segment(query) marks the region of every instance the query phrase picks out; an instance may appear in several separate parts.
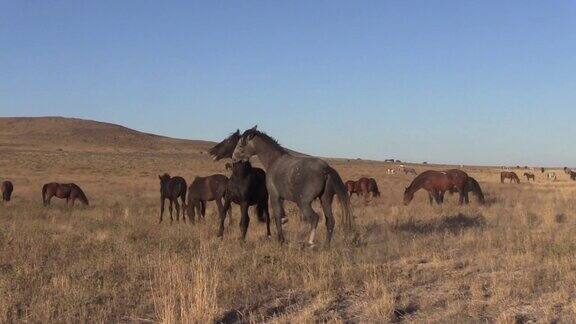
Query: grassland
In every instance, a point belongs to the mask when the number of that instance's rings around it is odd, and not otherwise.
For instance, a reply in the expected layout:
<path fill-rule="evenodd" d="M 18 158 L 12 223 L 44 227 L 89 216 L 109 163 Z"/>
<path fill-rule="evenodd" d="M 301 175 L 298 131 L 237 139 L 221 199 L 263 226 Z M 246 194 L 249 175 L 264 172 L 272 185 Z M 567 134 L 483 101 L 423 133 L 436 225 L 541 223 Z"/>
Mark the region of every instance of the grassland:
<path fill-rule="evenodd" d="M 216 239 L 216 214 L 214 206 L 210 203 L 206 220 L 196 224 L 169 222 L 158 225 L 158 173 L 180 174 L 190 181 L 194 176 L 225 172 L 223 163 L 215 163 L 204 153 L 206 142 L 177 142 L 184 148 L 152 149 L 160 141 L 154 138 L 130 150 L 129 143 L 140 138 L 130 139 L 122 150 L 113 150 L 115 137 L 97 145 L 57 142 L 46 146 L 44 137 L 28 138 L 25 128 L 13 146 L 10 132 L 4 128 L 0 135 L 0 179 L 11 179 L 15 185 L 14 201 L 0 207 L 0 322 L 28 321 L 33 322 L 171 322 L 240 321 L 295 322 L 328 321 L 503 322 L 571 322 L 576 316 L 576 183 L 557 170 L 560 180 L 551 184 L 538 171 L 536 183 L 500 184 L 497 169 L 469 167 L 466 171 L 479 180 L 487 196 L 487 205 L 457 206 L 457 196 L 447 197 L 444 206 L 429 206 L 425 193 L 418 193 L 411 206 L 402 206 L 402 191 L 412 177 L 401 174 L 387 175 L 385 163 L 351 160 L 331 160 L 332 164 L 346 180 L 368 175 L 376 177 L 383 196 L 367 201 L 353 197 L 357 227 L 354 235 L 346 236 L 338 229 L 331 249 L 302 247 L 307 230 L 294 205 L 287 204 L 289 221 L 285 226 L 289 242 L 283 246 L 265 236 L 264 226 L 253 219 L 246 243 L 239 241 L 238 210 L 235 206 L 232 226 L 228 226 L 223 239 Z M 67 208 L 61 200 L 50 208 L 41 207 L 40 188 L 47 181 L 75 181 L 84 188 L 91 203 L 90 207 Z M 415 166 L 419 172 L 426 168 Z"/>

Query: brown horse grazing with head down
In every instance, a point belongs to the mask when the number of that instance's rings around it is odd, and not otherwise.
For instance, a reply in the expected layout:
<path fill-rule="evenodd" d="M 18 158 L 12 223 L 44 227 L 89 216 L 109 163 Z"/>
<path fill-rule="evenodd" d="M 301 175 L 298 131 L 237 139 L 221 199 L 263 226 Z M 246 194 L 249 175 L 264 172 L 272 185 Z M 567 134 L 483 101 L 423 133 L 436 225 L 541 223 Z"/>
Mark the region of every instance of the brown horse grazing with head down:
<path fill-rule="evenodd" d="M 215 201 L 217 206 L 219 215 L 224 213 L 223 203 L 229 179 L 224 174 L 217 174 L 205 177 L 196 177 L 188 188 L 188 197 L 187 201 L 188 215 L 189 219 L 193 222 L 195 221 L 195 213 L 197 212 L 203 219 L 205 216 L 205 206 L 207 201 Z"/>
<path fill-rule="evenodd" d="M 468 196 L 468 192 L 466 189 L 468 174 L 463 171 L 455 169 L 444 171 L 439 171 L 429 170 L 424 172 L 417 176 L 405 190 L 404 195 L 404 204 L 407 205 L 412 201 L 415 192 L 421 189 L 428 190 L 430 205 L 434 199 L 438 204 L 442 204 L 444 199 L 444 195 L 446 191 L 452 191 L 460 193 L 459 202 L 460 204 L 469 202 Z"/>
<path fill-rule="evenodd" d="M 88 206 L 89 202 L 86 196 L 82 190 L 79 186 L 73 183 L 62 184 L 58 183 L 48 183 L 43 186 L 42 191 L 42 198 L 44 206 L 49 206 L 52 198 L 54 196 L 61 199 L 66 199 L 66 204 L 70 203 L 74 207 L 75 200 L 78 199 L 85 205 Z"/>
<path fill-rule="evenodd" d="M 519 184 L 520 182 L 520 180 L 516 173 L 514 172 L 503 171 L 500 176 L 501 178 L 501 183 L 504 183 L 505 178 L 506 179 L 510 179 L 510 183 L 515 182 Z"/>
<path fill-rule="evenodd" d="M 8 181 L 3 181 L 1 185 L 2 199 L 3 201 L 7 202 L 11 200 L 11 196 L 13 191 L 13 186 L 12 182 Z"/>
<path fill-rule="evenodd" d="M 359 195 L 364 195 L 366 199 L 371 192 L 372 196 L 372 197 L 376 197 L 380 196 L 380 193 L 375 179 L 373 178 L 361 177 L 363 178 L 361 178 L 355 182 L 354 191 L 355 192 Z"/>
<path fill-rule="evenodd" d="M 466 195 L 470 192 L 471 192 L 476 196 L 478 201 L 481 205 L 485 203 L 485 199 L 483 193 L 479 184 L 473 177 L 469 176 L 468 177 L 466 181 L 465 190 Z M 456 188 L 454 188 L 449 191 L 452 194 L 457 192 Z"/>
<path fill-rule="evenodd" d="M 177 198 L 180 198 L 182 206 L 182 218 L 185 223 L 186 198 L 187 186 L 186 182 L 184 178 L 178 176 L 172 177 L 166 173 L 159 177 L 160 183 L 160 192 L 161 198 L 160 205 L 160 216 L 159 223 L 163 222 L 163 216 L 165 200 L 168 199 L 170 203 L 169 208 L 170 216 L 170 220 L 172 223 L 173 219 L 172 215 L 173 209 L 173 203 L 176 207 L 176 218 L 179 223 L 180 206 Z"/>
<path fill-rule="evenodd" d="M 531 178 L 533 182 L 534 180 L 535 182 L 535 175 L 532 173 L 526 172 L 523 174 L 527 179 L 527 181 L 530 181 Z"/>

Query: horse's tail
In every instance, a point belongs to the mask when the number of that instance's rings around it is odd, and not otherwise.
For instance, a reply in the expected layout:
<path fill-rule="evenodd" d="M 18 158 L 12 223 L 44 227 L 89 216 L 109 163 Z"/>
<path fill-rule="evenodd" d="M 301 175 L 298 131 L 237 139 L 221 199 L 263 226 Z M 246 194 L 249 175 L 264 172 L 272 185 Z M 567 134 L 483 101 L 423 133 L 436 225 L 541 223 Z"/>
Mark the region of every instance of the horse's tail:
<path fill-rule="evenodd" d="M 46 206 L 46 193 L 48 188 L 48 184 L 44 184 L 42 188 L 42 197 L 43 205 Z"/>
<path fill-rule="evenodd" d="M 347 188 L 336 170 L 330 167 L 329 166 L 327 177 L 328 175 L 328 179 L 332 185 L 332 188 L 337 196 L 341 206 L 343 214 L 342 220 L 344 227 L 345 231 L 351 231 L 353 228 L 353 224 L 354 222 L 352 208 L 350 201 L 350 197 L 348 195 Z"/>
<path fill-rule="evenodd" d="M 74 186 L 75 188 L 78 192 L 78 196 L 82 203 L 83 203 L 88 206 L 89 206 L 89 202 L 85 194 L 81 188 L 79 186 L 75 185 Z"/>

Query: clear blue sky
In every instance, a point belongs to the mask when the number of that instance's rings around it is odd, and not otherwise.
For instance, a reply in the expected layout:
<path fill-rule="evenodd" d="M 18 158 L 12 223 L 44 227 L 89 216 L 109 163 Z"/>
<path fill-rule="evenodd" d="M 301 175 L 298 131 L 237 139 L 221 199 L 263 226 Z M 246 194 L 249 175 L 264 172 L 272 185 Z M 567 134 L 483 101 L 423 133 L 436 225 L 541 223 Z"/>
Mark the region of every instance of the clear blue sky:
<path fill-rule="evenodd" d="M 117 123 L 140 130 L 181 138 L 219 140 L 237 128 L 243 129 L 256 124 L 287 146 L 314 155 L 384 159 L 390 157 L 411 161 L 487 164 L 515 164 L 576 165 L 576 1 L 431 1 L 427 0 L 351 1 L 64 1 L 0 0 L 0 116 L 71 116 Z"/>

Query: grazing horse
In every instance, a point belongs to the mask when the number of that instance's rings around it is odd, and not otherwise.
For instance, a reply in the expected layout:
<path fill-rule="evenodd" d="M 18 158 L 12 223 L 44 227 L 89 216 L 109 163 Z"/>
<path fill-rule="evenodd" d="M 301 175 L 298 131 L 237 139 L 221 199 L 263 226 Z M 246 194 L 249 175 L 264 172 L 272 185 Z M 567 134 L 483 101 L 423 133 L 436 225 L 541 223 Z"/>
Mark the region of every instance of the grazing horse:
<path fill-rule="evenodd" d="M 520 182 L 520 180 L 516 173 L 514 172 L 503 171 L 500 175 L 501 181 L 503 184 L 505 179 L 510 179 L 510 183 L 515 182 L 519 184 Z"/>
<path fill-rule="evenodd" d="M 223 236 L 226 215 L 230 209 L 232 202 L 239 205 L 241 209 L 241 218 L 240 223 L 242 239 L 245 240 L 250 220 L 248 211 L 250 206 L 256 206 L 257 217 L 260 222 L 266 222 L 267 236 L 271 237 L 270 226 L 270 220 L 268 206 L 268 192 L 266 186 L 266 174 L 263 169 L 253 167 L 249 161 L 239 161 L 231 164 L 232 174 L 229 179 L 224 198 L 224 204 L 222 213 L 220 215 L 220 225 L 218 237 Z"/>
<path fill-rule="evenodd" d="M 555 173 L 553 172 L 551 172 L 547 174 L 547 179 L 551 181 L 556 181 L 557 178 Z"/>
<path fill-rule="evenodd" d="M 476 196 L 478 201 L 481 205 L 485 203 L 485 198 L 482 191 L 480 186 L 476 179 L 470 176 L 469 175 L 466 181 L 465 188 L 466 195 L 470 192 L 471 192 Z M 452 194 L 457 192 L 456 188 L 453 188 L 449 191 L 451 195 Z"/>
<path fill-rule="evenodd" d="M 372 178 L 363 177 L 358 180 L 355 183 L 354 191 L 359 195 L 364 195 L 366 199 L 370 193 L 372 193 L 372 197 L 376 197 L 380 196 L 380 193 L 375 179 L 373 178 Z"/>
<path fill-rule="evenodd" d="M 534 180 L 535 182 L 535 175 L 532 173 L 526 172 L 523 174 L 527 179 L 528 182 L 531 178 L 533 182 Z"/>
<path fill-rule="evenodd" d="M 569 173 L 568 173 L 570 177 L 571 180 L 576 180 L 576 172 L 575 172 L 571 170 L 569 170 Z"/>
<path fill-rule="evenodd" d="M 357 191 L 356 190 L 356 181 L 352 180 L 349 180 L 345 182 L 345 184 L 348 194 L 349 192 L 350 198 L 355 192 L 358 196 L 359 195 Z"/>
<path fill-rule="evenodd" d="M 332 239 L 335 222 L 332 210 L 333 197 L 336 195 L 342 207 L 344 216 L 342 220 L 346 230 L 351 230 L 353 225 L 353 216 L 349 197 L 345 186 L 339 174 L 323 160 L 318 158 L 294 156 L 269 136 L 257 130 L 256 126 L 241 135 L 232 154 L 233 161 L 247 160 L 256 154 L 267 172 L 266 183 L 278 235 L 278 241 L 285 242 L 282 226 L 282 219 L 285 214 L 283 202 L 287 200 L 295 202 L 304 216 L 310 223 L 311 228 L 308 243 L 314 245 L 319 216 L 313 209 L 311 203 L 319 197 L 324 214 L 327 232 L 326 239 L 327 246 Z"/>
<path fill-rule="evenodd" d="M 542 174 L 543 173 L 545 172 L 545 168 L 543 167 L 540 168 Z"/>
<path fill-rule="evenodd" d="M 166 173 L 159 177 L 160 183 L 160 216 L 159 223 L 163 222 L 163 215 L 165 203 L 165 200 L 168 199 L 170 203 L 169 207 L 170 217 L 170 221 L 173 222 L 172 212 L 173 214 L 173 203 L 176 207 L 176 218 L 179 223 L 180 206 L 177 198 L 180 198 L 182 206 L 182 218 L 185 223 L 186 198 L 187 186 L 186 182 L 184 178 L 178 176 L 172 177 Z"/>
<path fill-rule="evenodd" d="M 75 200 L 78 199 L 85 205 L 88 206 L 89 202 L 85 194 L 79 186 L 73 183 L 62 184 L 58 183 L 48 183 L 43 186 L 42 191 L 42 198 L 44 206 L 49 206 L 52 198 L 54 196 L 61 199 L 66 199 L 66 204 L 71 203 L 72 206 L 74 206 Z"/>
<path fill-rule="evenodd" d="M 8 181 L 3 181 L 1 185 L 2 199 L 4 202 L 8 202 L 11 200 L 11 196 L 13 191 L 13 186 L 12 182 Z"/>
<path fill-rule="evenodd" d="M 217 174 L 205 177 L 196 177 L 190 185 L 188 189 L 188 197 L 187 201 L 188 215 L 189 219 L 193 222 L 195 221 L 195 213 L 197 212 L 203 219 L 205 216 L 205 206 L 207 201 L 215 201 L 217 206 L 219 215 L 222 215 L 223 211 L 223 201 L 229 179 L 224 174 Z"/>
<path fill-rule="evenodd" d="M 413 168 L 403 168 L 403 170 L 406 175 L 408 174 L 412 174 L 417 175 L 417 173 L 415 169 Z"/>
<path fill-rule="evenodd" d="M 407 205 L 412 201 L 415 192 L 421 189 L 424 189 L 428 191 L 430 204 L 432 204 L 433 199 L 439 204 L 443 203 L 444 195 L 446 191 L 458 192 L 460 194 L 459 201 L 460 204 L 469 202 L 468 193 L 466 187 L 468 176 L 466 172 L 456 169 L 452 169 L 445 171 L 439 171 L 429 170 L 424 172 L 417 176 L 405 190 L 404 195 L 404 204 Z"/>

